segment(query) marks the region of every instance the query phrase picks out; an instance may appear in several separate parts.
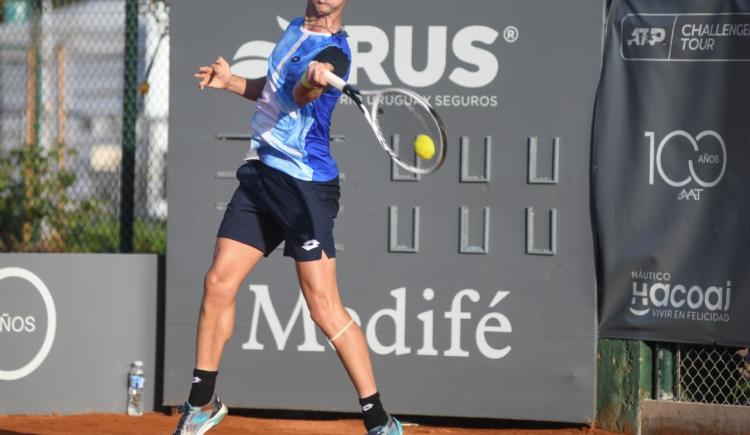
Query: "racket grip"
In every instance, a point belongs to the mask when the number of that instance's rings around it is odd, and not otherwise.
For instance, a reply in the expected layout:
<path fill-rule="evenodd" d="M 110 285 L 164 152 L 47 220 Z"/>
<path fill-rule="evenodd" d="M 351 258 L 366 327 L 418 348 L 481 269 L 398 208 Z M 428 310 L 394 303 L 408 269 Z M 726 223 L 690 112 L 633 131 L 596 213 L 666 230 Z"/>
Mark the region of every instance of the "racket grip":
<path fill-rule="evenodd" d="M 341 91 L 342 91 L 347 84 L 344 80 L 330 71 L 325 71 L 326 80 L 328 81 L 329 85 Z"/>

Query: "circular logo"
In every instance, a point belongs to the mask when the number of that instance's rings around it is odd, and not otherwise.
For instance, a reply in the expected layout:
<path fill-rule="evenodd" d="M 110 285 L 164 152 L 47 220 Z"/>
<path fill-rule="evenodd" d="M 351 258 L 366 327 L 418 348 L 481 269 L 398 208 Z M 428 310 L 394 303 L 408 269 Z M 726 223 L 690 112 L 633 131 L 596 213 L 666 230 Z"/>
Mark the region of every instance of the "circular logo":
<path fill-rule="evenodd" d="M 56 311 L 54 301 L 49 290 L 42 280 L 35 274 L 25 269 L 13 267 L 0 269 L 0 282 L 4 279 L 13 277 L 23 279 L 30 283 L 39 293 L 44 303 L 47 316 L 47 329 L 41 347 L 34 357 L 28 363 L 21 367 L 13 370 L 4 370 L 0 369 L 0 380 L 5 380 L 10 381 L 20 379 L 27 376 L 33 372 L 43 363 L 50 351 L 54 341 L 56 330 Z"/>
<path fill-rule="evenodd" d="M 674 187 L 682 187 L 693 181 L 704 188 L 710 188 L 716 186 L 722 179 L 725 173 L 727 164 L 727 147 L 722 137 L 717 132 L 710 130 L 704 131 L 695 136 L 683 130 L 676 130 L 665 136 L 656 148 L 656 169 L 663 180 L 668 184 Z M 681 138 L 689 144 L 696 156 L 687 159 L 689 174 L 683 180 L 675 180 L 665 171 L 663 153 L 676 138 Z M 701 177 L 697 168 L 704 167 L 710 167 L 721 166 L 717 174 L 707 180 Z M 700 146 L 705 147 L 703 151 Z M 709 147 L 713 143 L 713 148 Z"/>
<path fill-rule="evenodd" d="M 519 29 L 514 26 L 509 26 L 504 29 L 503 36 L 506 42 L 510 43 L 514 43 L 518 40 L 519 36 Z"/>

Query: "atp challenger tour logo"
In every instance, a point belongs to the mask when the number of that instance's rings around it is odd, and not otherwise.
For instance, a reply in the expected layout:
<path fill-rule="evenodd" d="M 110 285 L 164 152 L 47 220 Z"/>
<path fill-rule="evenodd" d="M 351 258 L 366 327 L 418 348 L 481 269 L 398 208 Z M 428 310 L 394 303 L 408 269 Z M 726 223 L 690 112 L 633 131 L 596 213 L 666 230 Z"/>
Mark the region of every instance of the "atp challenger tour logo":
<path fill-rule="evenodd" d="M 670 273 L 666 272 L 637 270 L 631 271 L 632 285 L 632 295 L 630 311 L 633 315 L 640 317 L 649 316 L 656 318 L 711 322 L 730 322 L 731 295 L 731 281 L 727 281 L 723 286 L 712 285 L 705 288 L 699 285 L 691 285 L 683 283 L 674 283 Z"/>
<path fill-rule="evenodd" d="M 369 346 L 374 353 L 381 355 L 407 355 L 412 353 L 421 356 L 470 357 L 471 353 L 462 340 L 462 331 L 465 326 L 474 329 L 474 344 L 481 355 L 489 359 L 500 359 L 511 353 L 511 345 L 502 345 L 503 338 L 512 332 L 511 321 L 503 314 L 497 312 L 498 306 L 511 292 L 498 290 L 489 301 L 483 303 L 481 294 L 473 289 L 463 289 L 453 296 L 449 310 L 437 318 L 446 320 L 450 329 L 449 347 L 442 349 L 436 348 L 434 328 L 437 321 L 435 310 L 427 310 L 416 315 L 422 337 L 413 343 L 407 341 L 406 334 L 407 325 L 416 325 L 415 321 L 407 321 L 407 288 L 398 288 L 390 292 L 395 306 L 377 310 L 365 324 L 357 312 L 349 308 L 347 310 L 355 321 L 365 332 Z M 295 348 L 299 352 L 324 352 L 325 348 L 318 340 L 316 328 L 301 294 L 285 325 L 281 321 L 271 299 L 268 285 L 250 285 L 249 289 L 255 298 L 248 340 L 241 347 L 246 350 L 264 350 L 266 345 L 259 340 L 260 320 L 264 319 L 278 351 L 284 350 L 295 326 L 301 324 L 304 340 Z M 474 315 L 463 307 L 466 301 L 484 306 L 485 313 L 476 322 L 470 322 Z M 421 294 L 423 302 L 432 302 L 436 296 L 434 290 L 427 288 Z M 417 350 L 412 346 L 420 346 Z"/>
<path fill-rule="evenodd" d="M 449 35 L 448 26 L 430 26 L 426 28 L 411 26 L 395 26 L 390 34 L 379 26 L 365 25 L 349 25 L 344 27 L 349 35 L 349 44 L 352 51 L 352 63 L 348 82 L 357 85 L 365 75 L 374 86 L 394 86 L 394 78 L 409 88 L 422 88 L 432 86 L 445 79 L 463 88 L 473 89 L 488 86 L 498 77 L 500 62 L 490 48 L 502 36 L 495 28 L 479 25 L 467 26 Z M 276 43 L 256 40 L 245 43 L 237 51 L 233 58 L 232 70 L 235 74 L 249 78 L 259 78 L 266 74 L 268 66 L 267 61 Z M 497 107 L 499 103 L 498 95 L 425 95 L 429 102 L 438 107 L 456 106 L 465 107 Z M 415 32 L 427 32 L 427 53 L 414 53 Z M 389 74 L 384 67 L 391 56 L 395 76 Z M 284 31 L 290 22 L 277 16 L 277 24 Z M 506 35 L 503 39 L 508 43 L 515 43 L 520 35 L 516 28 L 512 40 Z M 462 64 L 449 65 L 449 55 L 458 59 Z M 414 63 L 425 66 L 418 71 Z"/>
<path fill-rule="evenodd" d="M 633 45 L 642 47 L 647 45 L 654 46 L 661 43 L 665 43 L 666 35 L 666 29 L 660 28 L 636 27 L 633 31 L 631 37 L 627 42 L 628 47 Z"/>
<path fill-rule="evenodd" d="M 683 130 L 675 130 L 659 139 L 655 132 L 645 132 L 645 137 L 649 138 L 649 185 L 654 185 L 657 173 L 662 181 L 668 185 L 680 189 L 676 196 L 678 200 L 690 200 L 699 201 L 705 189 L 713 188 L 719 184 L 723 178 L 726 170 L 727 160 L 727 149 L 724 140 L 720 134 L 711 130 L 702 131 L 695 136 Z"/>
<path fill-rule="evenodd" d="M 21 268 L 11 267 L 0 269 L 0 348 L 15 348 L 14 354 L 23 354 L 25 349 L 34 346 L 35 340 L 42 341 L 39 348 L 28 361 L 24 361 L 12 368 L 0 367 L 0 381 L 13 381 L 27 376 L 33 372 L 43 363 L 50 351 L 55 338 L 56 328 L 56 308 L 50 292 L 42 280 L 32 272 Z M 46 313 L 46 329 L 41 337 L 37 337 L 39 330 L 39 322 L 36 316 L 29 311 L 42 311 L 41 306 L 34 310 L 26 307 L 30 305 L 39 305 L 37 296 L 41 297 L 43 309 Z M 17 289 L 9 286 L 13 281 L 7 278 L 15 278 L 28 282 L 37 294 L 33 294 L 25 301 L 27 293 L 25 289 L 21 292 Z"/>
<path fill-rule="evenodd" d="M 654 61 L 703 62 L 745 61 L 750 60 L 748 50 L 739 47 L 745 47 L 750 37 L 750 13 L 688 13 L 682 14 L 646 13 L 644 14 L 628 14 L 621 20 L 621 32 L 622 38 L 621 55 L 623 59 L 634 61 Z"/>

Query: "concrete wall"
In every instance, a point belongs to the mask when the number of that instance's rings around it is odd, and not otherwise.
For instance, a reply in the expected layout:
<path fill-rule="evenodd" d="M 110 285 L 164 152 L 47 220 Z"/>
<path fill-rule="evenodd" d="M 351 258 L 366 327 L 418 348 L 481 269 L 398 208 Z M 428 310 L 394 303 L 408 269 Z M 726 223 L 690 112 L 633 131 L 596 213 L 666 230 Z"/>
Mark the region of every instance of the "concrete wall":
<path fill-rule="evenodd" d="M 0 254 L 0 414 L 66 414 L 90 412 L 125 412 L 127 400 L 126 389 L 129 366 L 135 360 L 143 360 L 145 364 L 146 384 L 145 408 L 153 409 L 157 380 L 157 354 L 158 259 L 155 255 L 59 254 Z"/>

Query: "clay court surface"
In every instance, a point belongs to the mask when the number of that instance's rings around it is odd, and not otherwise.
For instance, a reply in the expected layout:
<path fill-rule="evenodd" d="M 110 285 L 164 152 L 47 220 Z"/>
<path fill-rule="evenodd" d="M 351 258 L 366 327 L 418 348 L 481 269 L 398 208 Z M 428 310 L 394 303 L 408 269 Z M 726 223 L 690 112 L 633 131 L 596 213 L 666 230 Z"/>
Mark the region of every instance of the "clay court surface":
<path fill-rule="evenodd" d="M 124 415 L 94 414 L 71 416 L 0 416 L 0 435 L 135 435 L 170 434 L 178 417 L 155 413 L 151 413 L 140 417 L 128 417 Z M 357 420 L 291 420 L 228 416 L 221 424 L 210 431 L 208 435 L 228 435 L 232 434 L 253 435 L 364 435 L 363 425 Z M 429 425 L 405 427 L 406 435 L 550 435 L 617 435 L 613 432 L 590 429 L 569 428 L 565 429 L 486 429 L 451 427 L 441 427 Z"/>

